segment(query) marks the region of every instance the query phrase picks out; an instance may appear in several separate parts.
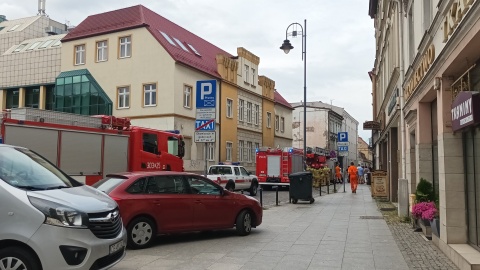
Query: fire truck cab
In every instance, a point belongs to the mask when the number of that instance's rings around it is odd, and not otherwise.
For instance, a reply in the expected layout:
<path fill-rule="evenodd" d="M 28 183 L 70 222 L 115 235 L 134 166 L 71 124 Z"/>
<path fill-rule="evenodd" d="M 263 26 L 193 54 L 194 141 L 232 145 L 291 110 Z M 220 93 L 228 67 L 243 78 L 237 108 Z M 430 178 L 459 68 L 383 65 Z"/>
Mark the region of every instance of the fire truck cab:
<path fill-rule="evenodd" d="M 291 147 L 287 147 L 283 149 L 262 148 L 256 149 L 256 173 L 260 185 L 271 185 L 277 183 L 283 185 L 289 185 L 289 174 L 302 171 L 304 166 L 303 159 L 303 150 L 301 149 Z"/>

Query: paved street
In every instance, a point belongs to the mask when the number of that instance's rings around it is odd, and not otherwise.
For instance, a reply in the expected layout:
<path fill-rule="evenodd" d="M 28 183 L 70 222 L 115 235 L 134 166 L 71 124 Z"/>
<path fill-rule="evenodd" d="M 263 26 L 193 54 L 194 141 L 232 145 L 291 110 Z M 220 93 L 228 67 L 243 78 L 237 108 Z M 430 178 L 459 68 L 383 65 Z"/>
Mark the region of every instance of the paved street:
<path fill-rule="evenodd" d="M 396 243 L 388 226 L 370 195 L 369 187 L 361 184 L 356 194 L 342 192 L 316 198 L 316 202 L 312 204 L 305 203 L 293 204 L 284 203 L 277 207 L 273 206 L 264 211 L 264 223 L 247 237 L 238 237 L 233 230 L 219 232 L 188 234 L 177 236 L 160 237 L 154 247 L 148 249 L 135 251 L 129 250 L 125 259 L 113 269 L 117 270 L 136 269 L 146 270 L 151 269 L 409 269 L 408 265 Z"/>

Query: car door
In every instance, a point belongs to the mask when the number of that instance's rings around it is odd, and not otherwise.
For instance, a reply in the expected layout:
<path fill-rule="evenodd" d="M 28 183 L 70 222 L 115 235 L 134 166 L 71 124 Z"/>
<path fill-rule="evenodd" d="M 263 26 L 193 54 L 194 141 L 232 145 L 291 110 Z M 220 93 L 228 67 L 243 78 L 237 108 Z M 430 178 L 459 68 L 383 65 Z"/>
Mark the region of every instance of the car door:
<path fill-rule="evenodd" d="M 193 202 L 188 191 L 187 185 L 184 178 L 180 175 L 158 175 L 153 177 L 149 177 L 146 189 L 147 196 L 151 198 L 150 202 L 153 206 L 153 209 L 159 232 L 161 233 L 165 232 L 182 231 L 190 230 L 192 228 L 194 215 Z"/>
<path fill-rule="evenodd" d="M 207 179 L 200 176 L 192 175 L 187 177 L 187 181 L 191 191 L 191 195 L 194 201 L 194 220 L 193 218 L 194 227 L 199 230 L 206 229 L 227 228 L 233 226 L 235 210 L 235 205 L 231 195 L 222 196 L 222 188 L 214 184 Z"/>
<path fill-rule="evenodd" d="M 251 180 L 252 180 L 250 175 L 247 170 L 243 167 L 239 167 L 241 175 L 242 175 L 243 181 L 243 189 L 249 189 L 251 185 Z"/>
<path fill-rule="evenodd" d="M 239 167 L 233 167 L 234 170 L 235 186 L 236 189 L 244 189 L 243 177 L 242 176 Z"/>

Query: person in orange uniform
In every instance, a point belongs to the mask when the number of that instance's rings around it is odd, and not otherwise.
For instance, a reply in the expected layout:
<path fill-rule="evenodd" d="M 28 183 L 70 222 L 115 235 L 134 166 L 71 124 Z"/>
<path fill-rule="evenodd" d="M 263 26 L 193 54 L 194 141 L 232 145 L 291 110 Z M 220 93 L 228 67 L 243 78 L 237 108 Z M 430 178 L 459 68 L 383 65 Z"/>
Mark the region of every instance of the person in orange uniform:
<path fill-rule="evenodd" d="M 341 174 L 341 167 L 340 169 L 339 164 L 337 161 L 335 169 L 336 180 L 336 183 L 342 183 Z"/>
<path fill-rule="evenodd" d="M 352 161 L 348 169 L 348 174 L 349 176 L 352 193 L 356 193 L 356 191 L 358 183 L 358 172 L 357 168 L 354 164 Z"/>

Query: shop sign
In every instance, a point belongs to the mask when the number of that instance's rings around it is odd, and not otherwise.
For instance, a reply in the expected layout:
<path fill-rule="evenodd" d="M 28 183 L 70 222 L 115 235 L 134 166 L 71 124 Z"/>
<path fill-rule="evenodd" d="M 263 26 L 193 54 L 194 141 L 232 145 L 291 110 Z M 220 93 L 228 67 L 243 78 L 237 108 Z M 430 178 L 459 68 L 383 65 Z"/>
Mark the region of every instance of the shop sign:
<path fill-rule="evenodd" d="M 367 121 L 363 123 L 363 129 L 366 130 L 381 130 L 380 126 L 380 122 L 374 121 Z"/>
<path fill-rule="evenodd" d="M 452 120 L 452 130 L 455 131 L 459 130 L 463 128 L 477 124 L 480 122 L 480 96 L 478 92 L 470 91 L 463 91 L 458 94 L 456 98 L 452 104 L 451 114 Z"/>
<path fill-rule="evenodd" d="M 389 102 L 388 109 L 388 114 L 389 116 L 397 104 L 398 91 L 396 89 L 395 91 L 392 95 Z"/>
<path fill-rule="evenodd" d="M 432 64 L 434 62 L 435 58 L 435 48 L 433 44 L 432 44 L 425 53 L 422 57 L 421 61 L 419 65 L 414 71 L 408 83 L 404 89 L 405 100 L 408 100 L 410 97 L 415 91 L 418 85 L 422 80 Z"/>
<path fill-rule="evenodd" d="M 443 43 L 446 43 L 451 35 L 452 35 L 460 23 L 467 12 L 476 1 L 477 0 L 455 0 L 452 4 L 444 19 L 444 27 L 443 25 L 444 32 L 444 36 Z"/>
<path fill-rule="evenodd" d="M 372 181 L 371 179 L 372 193 L 372 197 L 389 197 L 389 187 L 388 176 L 386 171 L 375 171 L 371 173 Z"/>

